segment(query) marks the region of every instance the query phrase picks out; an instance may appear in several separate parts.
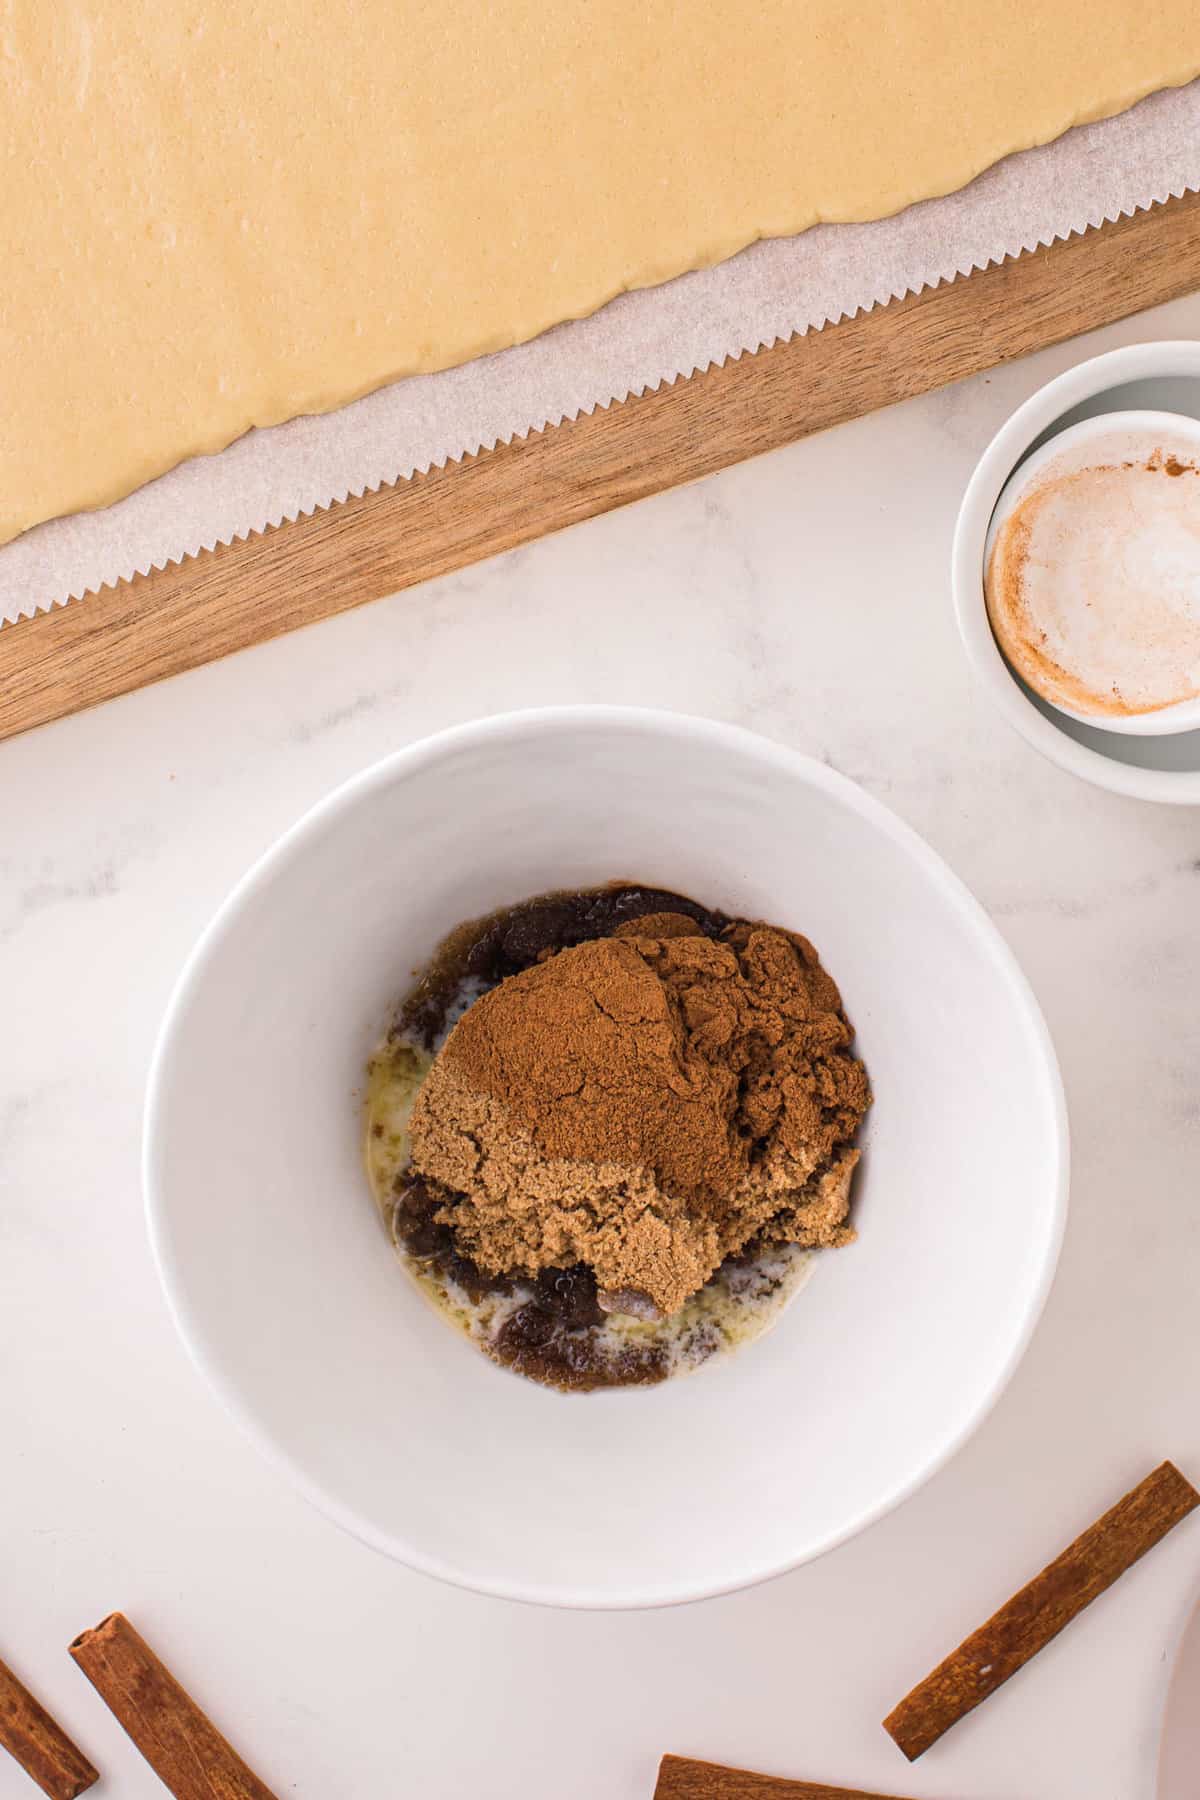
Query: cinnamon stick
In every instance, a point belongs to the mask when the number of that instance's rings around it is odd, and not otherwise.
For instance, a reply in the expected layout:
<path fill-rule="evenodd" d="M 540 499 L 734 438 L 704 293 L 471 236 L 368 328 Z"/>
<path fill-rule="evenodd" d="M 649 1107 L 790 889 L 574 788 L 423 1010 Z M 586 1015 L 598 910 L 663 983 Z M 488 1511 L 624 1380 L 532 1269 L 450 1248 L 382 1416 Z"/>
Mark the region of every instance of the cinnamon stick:
<path fill-rule="evenodd" d="M 175 1800 L 276 1800 L 267 1787 L 256 1777 L 123 1615 L 117 1612 L 70 1644 L 70 1653 Z"/>
<path fill-rule="evenodd" d="M 0 1743 L 51 1800 L 74 1800 L 99 1780 L 98 1772 L 49 1714 L 4 1663 L 0 1661 Z"/>
<path fill-rule="evenodd" d="M 889 1800 L 888 1796 L 873 1794 L 860 1790 L 774 1777 L 666 1754 L 661 1763 L 653 1800 Z"/>
<path fill-rule="evenodd" d="M 905 1697 L 884 1721 L 884 1727 L 910 1761 L 915 1760 L 952 1726 L 1003 1684 L 1200 1503 L 1200 1495 L 1167 1460 L 1090 1527 Z"/>

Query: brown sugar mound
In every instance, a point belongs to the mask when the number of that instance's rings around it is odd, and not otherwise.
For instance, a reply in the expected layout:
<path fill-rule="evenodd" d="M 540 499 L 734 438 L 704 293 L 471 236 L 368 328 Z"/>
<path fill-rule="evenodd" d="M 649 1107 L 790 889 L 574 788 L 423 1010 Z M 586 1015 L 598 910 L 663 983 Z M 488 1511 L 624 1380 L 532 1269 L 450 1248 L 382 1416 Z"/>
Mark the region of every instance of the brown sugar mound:
<path fill-rule="evenodd" d="M 448 1192 L 442 1214 L 463 1253 L 494 1274 L 589 1264 L 609 1305 L 673 1312 L 732 1254 L 756 1238 L 815 1245 L 847 1243 L 850 1182 L 859 1153 L 850 1145 L 870 1100 L 865 1068 L 849 1051 L 853 1035 L 835 986 L 807 940 L 765 925 L 734 924 L 715 942 L 680 914 L 657 914 L 620 928 L 616 935 L 560 951 L 506 980 L 475 1003 L 453 1029 L 420 1092 L 410 1123 L 413 1171 Z"/>

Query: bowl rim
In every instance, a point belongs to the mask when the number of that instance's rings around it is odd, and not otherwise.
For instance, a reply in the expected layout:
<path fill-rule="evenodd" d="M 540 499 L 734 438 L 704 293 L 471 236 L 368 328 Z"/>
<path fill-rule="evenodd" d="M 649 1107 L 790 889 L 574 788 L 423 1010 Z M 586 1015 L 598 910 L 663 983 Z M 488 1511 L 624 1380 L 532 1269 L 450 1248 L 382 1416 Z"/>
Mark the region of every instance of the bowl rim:
<path fill-rule="evenodd" d="M 826 763 L 745 728 L 680 712 L 641 707 L 585 704 L 520 709 L 449 727 L 390 753 L 348 778 L 310 807 L 265 850 L 231 889 L 197 939 L 173 987 L 151 1055 L 143 1118 L 142 1179 L 150 1248 L 171 1318 L 195 1367 L 249 1440 L 317 1511 L 369 1546 L 424 1574 L 493 1597 L 575 1610 L 626 1611 L 689 1603 L 742 1590 L 782 1575 L 833 1550 L 891 1512 L 940 1471 L 977 1431 L 1004 1392 L 1029 1346 L 1053 1282 L 1065 1230 L 1069 1182 L 1069 1125 L 1062 1078 L 1049 1029 L 1027 978 L 996 924 L 942 857 L 886 805 Z M 797 1553 L 764 1564 L 754 1562 L 715 1579 L 655 1587 L 578 1587 L 471 1575 L 372 1523 L 308 1473 L 210 1356 L 203 1319 L 194 1312 L 175 1254 L 160 1173 L 165 1164 L 165 1114 L 173 1043 L 195 993 L 238 912 L 323 823 L 399 778 L 410 777 L 449 753 L 520 735 L 544 736 L 579 727 L 617 732 L 632 729 L 697 741 L 765 762 L 833 794 L 909 854 L 974 928 L 1021 1013 L 1031 1036 L 1051 1115 L 1055 1159 L 1048 1185 L 1050 1208 L 1040 1261 L 1022 1302 L 1023 1315 L 1007 1355 L 960 1425 L 936 1445 L 917 1468 L 861 1514 Z"/>
<path fill-rule="evenodd" d="M 984 549 L 994 509 L 1019 460 L 1037 438 L 1074 406 L 1133 380 L 1175 376 L 1200 379 L 1200 340 L 1159 340 L 1120 347 L 1083 361 L 1042 385 L 1005 420 L 981 454 L 964 491 L 955 525 L 951 558 L 951 587 L 958 629 L 970 668 L 1008 722 L 1035 750 L 1071 774 L 1124 797 L 1181 805 L 1200 805 L 1200 770 L 1153 770 L 1124 762 L 1085 745 L 1042 714 L 1011 673 L 994 638 L 987 615 L 983 581 Z"/>

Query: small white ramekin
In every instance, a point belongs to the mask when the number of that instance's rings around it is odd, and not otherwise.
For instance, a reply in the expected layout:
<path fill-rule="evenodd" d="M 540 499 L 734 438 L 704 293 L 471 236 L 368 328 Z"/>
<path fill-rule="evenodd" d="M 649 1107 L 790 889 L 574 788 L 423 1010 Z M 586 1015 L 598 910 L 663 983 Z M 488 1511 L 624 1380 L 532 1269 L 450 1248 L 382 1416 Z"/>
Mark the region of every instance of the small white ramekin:
<path fill-rule="evenodd" d="M 983 590 L 987 539 L 998 501 L 1018 465 L 1051 438 L 1086 418 L 1146 408 L 1200 419 L 1200 342 L 1179 341 L 1134 345 L 1091 359 L 1064 373 L 1031 396 L 1001 428 L 983 454 L 965 491 L 956 527 L 952 557 L 952 586 L 959 629 L 971 668 L 1008 721 L 1035 749 L 1069 772 L 1118 794 L 1165 803 L 1200 805 L 1200 729 L 1155 736 L 1138 736 L 1075 720 L 1025 687 L 1006 662 L 993 635 Z"/>
<path fill-rule="evenodd" d="M 1152 446 L 1179 447 L 1194 463 L 1200 455 L 1200 419 L 1181 414 L 1144 410 L 1126 410 L 1094 415 L 1055 433 L 1021 463 L 1004 488 L 994 511 L 985 546 L 985 567 L 990 565 L 997 536 L 1018 506 L 1033 492 L 1050 470 L 1058 475 L 1091 466 L 1097 459 L 1096 446 L 1120 440 L 1120 436 Z M 1200 697 L 1185 699 L 1145 712 L 1100 716 L 1085 714 L 1059 698 L 1047 695 L 1056 709 L 1083 724 L 1134 736 L 1160 736 L 1200 729 Z"/>

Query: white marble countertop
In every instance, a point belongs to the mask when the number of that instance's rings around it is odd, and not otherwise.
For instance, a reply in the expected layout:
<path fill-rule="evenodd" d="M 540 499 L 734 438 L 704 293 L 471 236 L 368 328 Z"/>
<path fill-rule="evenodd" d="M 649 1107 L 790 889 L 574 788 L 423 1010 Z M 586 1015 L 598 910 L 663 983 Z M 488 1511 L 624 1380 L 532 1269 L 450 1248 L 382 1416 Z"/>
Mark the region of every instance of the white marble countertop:
<path fill-rule="evenodd" d="M 1015 1680 L 910 1770 L 877 1723 L 913 1680 L 1163 1455 L 1200 1477 L 1200 1344 L 1195 1321 L 1200 1229 L 1200 814 L 1125 801 L 1087 787 L 1039 760 L 969 687 L 951 616 L 946 564 L 957 501 L 975 457 L 1007 412 L 1051 374 L 1096 350 L 1149 337 L 1200 336 L 1200 296 L 805 443 L 0 747 L 0 1649 L 77 1734 L 122 1800 L 163 1792 L 68 1660 L 67 1641 L 115 1607 L 130 1614 L 281 1797 L 648 1800 L 662 1750 L 933 1800 L 1150 1800 L 1167 1657 L 1200 1585 L 1200 1522 L 1186 1524 Z M 452 721 L 558 699 L 672 706 L 739 722 L 829 759 L 922 831 L 983 900 L 1018 954 L 1044 1006 L 1063 1066 L 1074 1131 L 1073 1207 L 1059 1277 L 1029 1354 L 996 1411 L 957 1459 L 899 1512 L 816 1565 L 736 1596 L 659 1614 L 567 1615 L 481 1599 L 394 1567 L 306 1508 L 225 1417 L 176 1342 L 147 1252 L 139 1182 L 140 1111 L 146 1066 L 164 1002 L 187 948 L 235 878 L 312 800 L 384 752 Z M 34 1792 L 0 1757 L 0 1797 Z"/>

